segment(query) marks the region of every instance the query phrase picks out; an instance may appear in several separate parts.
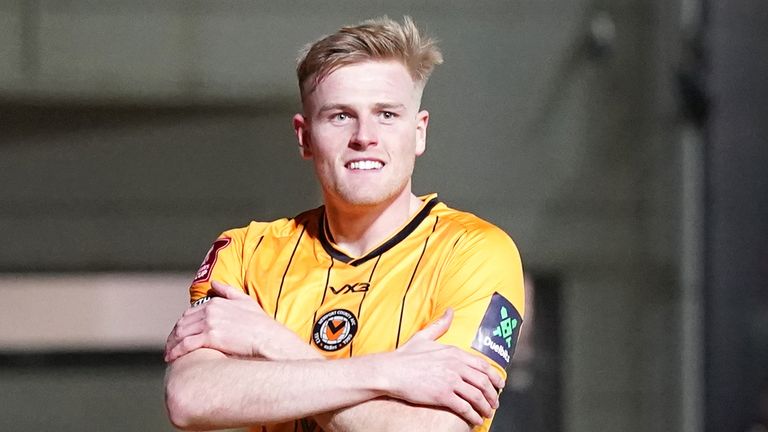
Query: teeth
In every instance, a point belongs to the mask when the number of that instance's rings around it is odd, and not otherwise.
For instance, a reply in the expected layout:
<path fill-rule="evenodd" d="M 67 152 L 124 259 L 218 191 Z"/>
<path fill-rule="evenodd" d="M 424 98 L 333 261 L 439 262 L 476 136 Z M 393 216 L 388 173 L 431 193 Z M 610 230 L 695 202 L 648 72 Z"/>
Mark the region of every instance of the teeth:
<path fill-rule="evenodd" d="M 362 161 L 358 161 L 350 162 L 348 165 L 349 168 L 355 170 L 368 170 L 379 169 L 383 167 L 383 165 L 381 162 L 369 160 Z"/>

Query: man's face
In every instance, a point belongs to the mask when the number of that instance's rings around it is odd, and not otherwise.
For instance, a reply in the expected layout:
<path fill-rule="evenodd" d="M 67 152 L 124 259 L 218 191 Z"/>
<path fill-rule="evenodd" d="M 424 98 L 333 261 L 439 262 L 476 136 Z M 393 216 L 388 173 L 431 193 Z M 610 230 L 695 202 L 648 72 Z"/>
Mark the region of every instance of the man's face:
<path fill-rule="evenodd" d="M 304 116 L 297 114 L 294 118 L 294 125 L 304 157 L 313 161 L 327 204 L 361 206 L 370 206 L 392 201 L 401 197 L 410 197 L 412 175 L 416 157 L 424 152 L 429 114 L 419 110 L 421 91 L 402 64 L 395 61 L 368 61 L 339 68 L 322 80 L 304 100 Z"/>

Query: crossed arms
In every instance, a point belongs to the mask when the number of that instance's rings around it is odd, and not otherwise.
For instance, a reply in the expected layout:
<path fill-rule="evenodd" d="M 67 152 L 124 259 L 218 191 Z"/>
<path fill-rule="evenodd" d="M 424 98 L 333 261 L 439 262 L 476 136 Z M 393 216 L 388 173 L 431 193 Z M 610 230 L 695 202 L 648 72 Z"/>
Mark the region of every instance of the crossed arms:
<path fill-rule="evenodd" d="M 170 418 L 174 425 L 182 429 L 206 430 L 274 423 L 312 416 L 327 431 L 430 429 L 452 431 L 466 431 L 491 416 L 498 403 L 498 390 L 504 386 L 503 379 L 483 358 L 434 341 L 448 330 L 453 316 L 450 309 L 440 318 L 414 335 L 408 342 L 395 351 L 339 360 L 328 360 L 291 331 L 264 313 L 257 302 L 238 289 L 213 281 L 213 290 L 218 296 L 200 306 L 188 309 L 179 320 L 167 340 L 166 359 L 169 364 L 166 379 L 166 402 Z"/>

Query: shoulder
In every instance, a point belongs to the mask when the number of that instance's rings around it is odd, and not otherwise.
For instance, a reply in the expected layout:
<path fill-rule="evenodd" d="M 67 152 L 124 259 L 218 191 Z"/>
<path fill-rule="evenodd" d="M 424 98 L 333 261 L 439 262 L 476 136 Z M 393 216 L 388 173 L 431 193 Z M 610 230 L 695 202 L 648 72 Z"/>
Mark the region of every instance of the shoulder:
<path fill-rule="evenodd" d="M 452 249 L 444 270 L 441 293 L 449 304 L 465 304 L 472 299 L 484 304 L 482 311 L 493 296 L 498 293 L 522 315 L 525 311 L 523 281 L 523 267 L 521 257 L 516 244 L 506 232 L 497 226 L 471 213 L 452 209 L 444 205 L 436 206 L 437 214 L 444 223 L 444 230 L 453 231 Z"/>
<path fill-rule="evenodd" d="M 501 253 L 514 256 L 519 260 L 519 252 L 516 245 L 510 236 L 503 230 L 494 224 L 479 217 L 469 212 L 454 209 L 440 202 L 433 211 L 435 216 L 439 218 L 441 228 L 447 233 L 456 238 L 454 248 L 458 250 L 471 250 L 475 252 L 486 251 L 494 253 Z"/>
<path fill-rule="evenodd" d="M 322 207 L 308 210 L 290 218 L 282 218 L 270 221 L 252 221 L 247 225 L 242 227 L 234 228 L 225 231 L 218 237 L 246 243 L 265 237 L 278 238 L 291 237 L 300 232 L 316 224 L 322 212 Z"/>

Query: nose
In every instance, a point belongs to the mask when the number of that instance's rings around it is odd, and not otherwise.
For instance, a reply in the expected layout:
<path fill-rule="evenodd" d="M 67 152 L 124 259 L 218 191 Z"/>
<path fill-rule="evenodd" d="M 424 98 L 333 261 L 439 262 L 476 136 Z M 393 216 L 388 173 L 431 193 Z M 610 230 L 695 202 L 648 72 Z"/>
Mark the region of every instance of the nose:
<path fill-rule="evenodd" d="M 362 118 L 357 120 L 357 127 L 350 139 L 350 147 L 355 149 L 362 150 L 369 146 L 377 144 L 378 139 L 377 134 L 377 126 L 375 121 Z"/>

